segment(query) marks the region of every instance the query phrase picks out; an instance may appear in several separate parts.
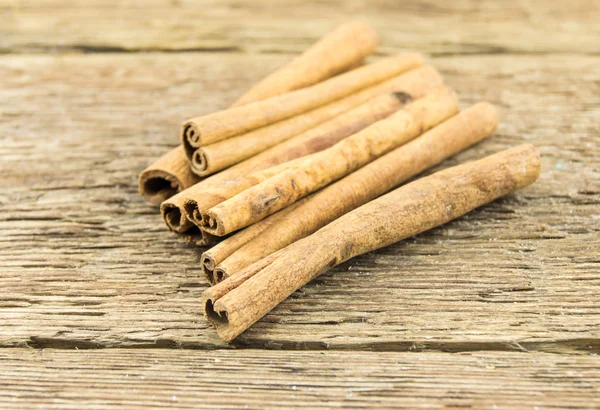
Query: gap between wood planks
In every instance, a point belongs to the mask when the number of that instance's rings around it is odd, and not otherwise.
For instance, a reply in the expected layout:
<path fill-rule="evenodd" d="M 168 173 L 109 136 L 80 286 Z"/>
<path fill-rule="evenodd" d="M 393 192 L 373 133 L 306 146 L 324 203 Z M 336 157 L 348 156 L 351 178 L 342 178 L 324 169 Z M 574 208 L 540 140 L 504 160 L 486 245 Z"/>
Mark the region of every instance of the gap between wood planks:
<path fill-rule="evenodd" d="M 463 342 L 457 341 L 440 342 L 424 341 L 379 342 L 345 345 L 329 349 L 326 343 L 317 341 L 313 343 L 305 342 L 295 343 L 287 341 L 281 342 L 274 340 L 267 343 L 260 341 L 254 342 L 250 341 L 234 342 L 225 347 L 202 343 L 183 342 L 167 339 L 160 339 L 152 343 L 133 344 L 121 347 L 117 346 L 108 347 L 102 343 L 97 341 L 56 338 L 31 337 L 29 341 L 17 346 L 0 346 L 0 348 L 21 348 L 81 350 L 86 349 L 118 349 L 122 348 L 155 349 L 208 350 L 253 349 L 291 351 L 361 351 L 384 352 L 429 352 L 458 353 L 482 351 L 513 352 L 536 352 L 560 354 L 600 354 L 600 339 L 569 339 L 553 341 L 530 342 L 520 341 L 495 341 L 485 342 L 467 341 Z"/>

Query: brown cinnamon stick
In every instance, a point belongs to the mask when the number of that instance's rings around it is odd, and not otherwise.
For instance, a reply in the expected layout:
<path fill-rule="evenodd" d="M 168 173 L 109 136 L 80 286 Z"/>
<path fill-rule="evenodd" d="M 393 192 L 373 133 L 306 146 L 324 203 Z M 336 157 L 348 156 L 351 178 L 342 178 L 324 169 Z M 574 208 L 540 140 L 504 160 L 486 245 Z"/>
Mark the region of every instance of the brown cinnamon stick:
<path fill-rule="evenodd" d="M 237 106 L 261 100 L 314 84 L 350 68 L 354 67 L 373 51 L 377 44 L 377 36 L 371 27 L 364 23 L 358 22 L 348 22 L 324 37 L 300 56 L 267 77 L 237 100 L 234 105 Z M 200 179 L 190 170 L 190 163 L 181 144 L 164 155 L 139 174 L 138 189 L 141 195 L 154 205 L 158 205 L 170 197 L 197 183 Z M 324 55 L 329 56 L 324 61 Z"/>
<path fill-rule="evenodd" d="M 458 111 L 458 102 L 453 91 L 445 87 L 441 88 L 406 106 L 389 117 L 374 124 L 317 154 L 305 168 L 285 171 L 255 186 L 240 193 L 208 210 L 206 224 L 202 226 L 202 230 L 217 236 L 223 236 L 256 222 L 285 207 L 299 199 L 369 163 L 376 158 L 405 143 L 453 115 Z"/>
<path fill-rule="evenodd" d="M 283 217 L 279 215 L 291 207 L 285 209 L 233 235 L 207 251 L 202 256 L 206 271 L 211 271 L 210 276 L 213 281 L 219 281 L 274 252 L 312 233 L 346 213 L 372 200 L 414 176 L 452 156 L 485 138 L 495 130 L 498 121 L 495 108 L 490 104 L 482 102 L 473 106 L 443 122 L 415 139 L 368 164 L 342 179 L 324 188 L 306 199 L 304 203 Z M 260 233 L 251 240 L 237 246 L 247 234 L 247 230 Z"/>
<path fill-rule="evenodd" d="M 354 93 L 369 86 L 380 83 L 397 75 L 422 65 L 423 61 L 421 55 L 414 53 L 407 53 L 382 59 L 378 61 L 355 69 L 322 82 L 315 85 L 264 100 L 190 119 L 183 124 L 181 134 L 182 143 L 189 159 L 197 148 L 248 132 L 254 129 L 271 124 L 302 113 Z"/>
<path fill-rule="evenodd" d="M 240 192 L 284 171 L 303 166 L 309 162 L 314 154 L 298 158 L 252 174 L 219 183 L 212 183 L 203 193 L 203 197 L 207 202 L 217 204 L 231 197 Z M 175 232 L 182 233 L 186 232 L 189 228 L 193 227 L 183 211 L 169 199 L 161 204 L 160 208 L 163 218 L 169 229 Z M 195 229 L 192 235 L 199 234 Z"/>
<path fill-rule="evenodd" d="M 325 149 L 383 117 L 387 109 L 383 105 L 384 111 L 377 111 L 374 107 L 381 109 L 381 104 L 368 101 L 362 106 L 357 108 L 353 111 L 336 117 L 267 150 L 206 179 L 171 198 L 166 202 L 174 207 L 178 207 L 183 216 L 184 211 L 189 220 L 201 226 L 206 210 L 217 204 L 203 194 L 210 185 L 224 182 L 247 174 Z M 440 85 L 442 80 L 438 72 L 430 66 L 425 66 L 408 72 L 378 86 L 374 94 L 396 92 L 409 95 L 414 98 L 419 98 Z M 191 223 L 183 221 L 186 225 L 180 230 L 191 228 Z M 389 97 L 382 96 L 384 100 L 390 101 Z"/>
<path fill-rule="evenodd" d="M 294 90 L 312 85 L 338 74 L 360 62 L 374 51 L 378 43 L 378 36 L 372 27 L 363 21 L 351 21 L 343 24 L 314 44 L 302 54 L 255 85 L 233 104 L 234 107 L 265 99 Z"/>
<path fill-rule="evenodd" d="M 191 171 L 189 162 L 185 155 L 183 147 L 181 145 L 168 152 L 139 174 L 138 180 L 138 189 L 141 195 L 154 205 L 158 205 L 175 194 L 199 182 L 200 178 Z"/>
<path fill-rule="evenodd" d="M 441 78 L 432 67 L 423 67 L 395 77 L 386 81 L 304 113 L 253 131 L 212 144 L 198 148 L 192 156 L 191 165 L 193 172 L 201 176 L 207 176 L 246 159 L 298 134 L 315 127 L 360 105 L 381 94 L 397 91 L 405 92 L 415 99 L 422 96 L 436 85 L 441 84 Z"/>
<path fill-rule="evenodd" d="M 425 231 L 463 215 L 471 210 L 533 183 L 539 175 L 540 169 L 539 153 L 533 145 L 526 144 L 486 157 L 481 160 L 451 168 L 417 180 L 360 207 L 343 216 L 311 235 L 285 248 L 250 266 L 240 275 L 236 275 L 205 291 L 203 295 L 203 303 L 206 317 L 215 327 L 220 337 L 229 342 L 266 314 L 296 290 L 325 271 L 353 257 L 379 248 Z M 250 277 L 242 281 L 245 271 Z"/>

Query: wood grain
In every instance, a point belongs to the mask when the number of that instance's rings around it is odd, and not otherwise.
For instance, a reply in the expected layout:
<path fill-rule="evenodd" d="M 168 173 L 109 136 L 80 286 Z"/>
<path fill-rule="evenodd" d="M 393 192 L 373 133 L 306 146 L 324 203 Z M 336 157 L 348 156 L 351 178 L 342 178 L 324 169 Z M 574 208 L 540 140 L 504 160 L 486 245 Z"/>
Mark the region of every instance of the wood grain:
<path fill-rule="evenodd" d="M 237 92 L 281 62 L 282 56 L 256 56 L 251 64 L 243 54 L 204 54 L 190 61 L 189 54 L 146 54 L 112 54 L 80 56 L 4 56 L 0 61 L 0 75 L 7 85 L 0 90 L 2 176 L 1 207 L 0 346 L 73 347 L 174 346 L 204 348 L 224 347 L 200 315 L 199 297 L 205 287 L 199 263 L 200 251 L 166 232 L 156 209 L 146 204 L 136 193 L 135 175 L 176 140 L 177 124 L 190 113 L 224 107 Z M 600 352 L 599 301 L 600 294 L 599 255 L 600 147 L 597 137 L 597 120 L 600 115 L 598 57 L 522 56 L 518 59 L 502 56 L 437 57 L 433 61 L 466 105 L 484 98 L 502 107 L 501 121 L 497 134 L 444 165 L 471 160 L 523 142 L 535 143 L 542 153 L 542 176 L 532 187 L 496 202 L 441 228 L 348 262 L 298 292 L 243 336 L 239 344 L 257 347 L 456 351 L 482 349 Z"/>
<path fill-rule="evenodd" d="M 495 0 L 447 2 L 427 0 L 404 2 L 385 0 L 258 2 L 208 0 L 0 0 L 0 383 L 0 408 L 221 408 L 332 407 L 599 408 L 600 298 L 600 146 L 599 8 L 594 0 L 500 2 Z M 429 55 L 466 106 L 484 98 L 501 107 L 501 123 L 495 136 L 442 165 L 447 166 L 478 158 L 523 142 L 536 143 L 542 154 L 542 176 L 535 185 L 430 232 L 349 261 L 300 290 L 232 345 L 222 343 L 200 315 L 199 297 L 205 287 L 199 262 L 200 251 L 167 232 L 157 211 L 136 193 L 136 174 L 177 143 L 177 132 L 183 120 L 228 106 L 253 83 L 286 62 L 340 22 L 360 15 L 382 34 L 381 56 L 412 48 Z"/>
<path fill-rule="evenodd" d="M 600 12 L 594 0 L 505 2 L 492 0 L 449 2 L 424 0 L 401 2 L 390 0 L 308 1 L 296 0 L 283 2 L 271 1 L 204 0 L 200 2 L 191 0 L 152 0 L 148 1 L 96 0 L 0 0 L 0 51 L 7 53 L 42 52 L 66 52 L 209 51 L 281 54 L 296 54 L 303 51 L 319 37 L 347 19 L 360 17 L 374 26 L 381 35 L 381 52 L 390 53 L 409 48 L 432 54 L 453 55 L 512 53 L 517 54 L 580 53 L 597 54 Z"/>
<path fill-rule="evenodd" d="M 200 408 L 387 408 L 410 409 L 420 408 L 579 409 L 600 407 L 600 357 L 565 357 L 561 355 L 490 352 L 462 354 L 434 353 L 334 352 L 272 352 L 256 350 L 211 352 L 164 349 L 112 349 L 100 351 L 81 351 L 0 349 L 0 365 L 3 369 L 0 380 L 4 387 L 0 395 L 0 408 L 95 409 Z"/>

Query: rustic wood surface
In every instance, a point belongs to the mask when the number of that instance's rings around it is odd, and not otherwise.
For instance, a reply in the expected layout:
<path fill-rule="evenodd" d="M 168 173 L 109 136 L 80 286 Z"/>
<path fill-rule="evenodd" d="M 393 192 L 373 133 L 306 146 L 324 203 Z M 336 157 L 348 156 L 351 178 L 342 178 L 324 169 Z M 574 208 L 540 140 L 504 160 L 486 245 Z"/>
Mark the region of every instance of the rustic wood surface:
<path fill-rule="evenodd" d="M 600 107 L 599 7 L 592 1 L 505 2 L 487 1 L 345 2 L 342 6 L 328 2 L 268 3 L 159 1 L 0 0 L 0 346 L 0 375 L 10 388 L 0 390 L 0 407 L 138 406 L 179 407 L 230 405 L 234 407 L 288 404 L 312 406 L 501 407 L 598 407 L 600 335 Z M 496 135 L 446 163 L 442 167 L 478 158 L 523 142 L 535 143 L 542 153 L 542 175 L 536 184 L 444 226 L 382 250 L 349 261 L 300 290 L 231 345 L 222 343 L 200 315 L 199 297 L 206 286 L 198 263 L 200 251 L 167 233 L 157 210 L 136 194 L 136 174 L 175 143 L 181 120 L 227 106 L 245 89 L 342 20 L 360 14 L 382 34 L 381 56 L 403 49 L 421 49 L 457 91 L 464 107 L 483 98 L 499 106 L 503 115 Z M 299 382 L 289 374 L 295 367 L 306 369 Z M 138 379 L 116 391 L 127 373 Z M 116 348 L 87 353 L 71 349 Z M 140 378 L 145 371 L 154 378 L 151 384 Z"/>
<path fill-rule="evenodd" d="M 587 356 L 567 356 L 510 352 L 445 353 L 333 352 L 287 352 L 256 350 L 208 352 L 201 351 L 118 349 L 87 351 L 0 349 L 1 382 L 8 390 L 0 391 L 0 406 L 26 405 L 32 408 L 50 405 L 64 409 L 149 408 L 195 408 L 201 405 L 212 408 L 343 408 L 487 408 L 491 409 L 580 408 L 597 409 L 600 405 L 600 396 L 597 389 L 600 382 L 600 370 L 597 359 Z"/>

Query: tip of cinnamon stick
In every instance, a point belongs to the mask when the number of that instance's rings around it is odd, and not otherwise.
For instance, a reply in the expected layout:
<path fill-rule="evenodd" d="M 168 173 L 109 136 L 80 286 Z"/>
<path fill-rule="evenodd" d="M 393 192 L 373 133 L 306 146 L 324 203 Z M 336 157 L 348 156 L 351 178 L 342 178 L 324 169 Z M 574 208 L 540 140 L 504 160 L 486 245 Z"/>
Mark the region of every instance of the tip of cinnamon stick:
<path fill-rule="evenodd" d="M 196 174 L 202 177 L 208 176 L 209 172 L 208 171 L 208 163 L 206 155 L 204 151 L 200 148 L 193 152 L 192 159 L 192 166 Z"/>
<path fill-rule="evenodd" d="M 229 276 L 226 271 L 225 269 L 218 267 L 213 271 L 212 277 L 213 275 L 213 280 L 214 284 L 216 284 L 220 283 L 224 280 Z"/>
<path fill-rule="evenodd" d="M 223 311 L 216 311 L 214 307 L 214 303 L 212 295 L 210 289 L 209 289 L 202 294 L 202 300 L 204 307 L 204 314 L 207 319 L 217 330 L 222 327 L 228 325 L 228 319 L 227 312 Z"/>
<path fill-rule="evenodd" d="M 214 261 L 211 256 L 204 253 L 203 253 L 201 257 L 201 265 L 203 273 L 204 273 L 207 280 L 211 285 L 215 285 L 214 278 L 214 270 L 215 266 Z"/>
<path fill-rule="evenodd" d="M 197 127 L 193 123 L 188 121 L 182 125 L 181 132 L 181 137 L 180 139 L 184 149 L 186 155 L 188 159 L 191 159 L 193 155 L 197 148 L 199 148 L 201 143 L 200 138 L 200 132 Z"/>
<path fill-rule="evenodd" d="M 179 192 L 181 188 L 179 181 L 173 178 L 173 176 L 167 173 L 156 170 L 148 170 L 141 173 L 138 178 L 138 189 L 141 195 L 154 205 L 159 205 L 164 201 Z"/>
<path fill-rule="evenodd" d="M 170 229 L 176 232 L 181 232 L 185 231 L 190 228 L 187 218 L 182 213 L 179 207 L 173 204 L 167 202 L 161 203 L 161 213 L 166 224 Z"/>
<path fill-rule="evenodd" d="M 183 208 L 186 218 L 196 225 L 198 226 L 202 225 L 202 216 L 198 208 L 198 202 L 192 199 L 188 199 L 184 204 Z"/>

